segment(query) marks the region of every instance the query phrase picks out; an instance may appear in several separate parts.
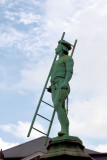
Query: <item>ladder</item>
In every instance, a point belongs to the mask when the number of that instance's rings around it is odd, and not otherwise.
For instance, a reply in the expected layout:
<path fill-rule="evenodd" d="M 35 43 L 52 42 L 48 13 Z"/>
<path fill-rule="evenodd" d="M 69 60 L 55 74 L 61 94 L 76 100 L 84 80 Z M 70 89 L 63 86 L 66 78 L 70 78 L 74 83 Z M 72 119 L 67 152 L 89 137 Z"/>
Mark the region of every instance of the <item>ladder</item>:
<path fill-rule="evenodd" d="M 43 98 L 45 91 L 47 87 L 48 82 L 51 74 L 52 69 L 57 57 L 57 55 L 55 55 L 51 68 L 46 81 L 41 95 L 38 103 L 37 108 L 34 115 L 32 122 L 29 129 L 27 137 L 29 137 L 31 133 L 32 129 L 33 129 L 45 135 L 46 137 L 44 146 L 45 144 L 46 146 L 48 139 L 51 128 L 54 118 L 55 114 L 55 108 L 51 105 L 43 100 Z M 47 133 L 45 133 L 41 131 L 34 127 L 32 126 L 34 126 L 34 122 L 35 122 L 37 116 L 38 116 L 50 122 L 49 127 Z M 44 104 L 48 105 L 54 109 L 53 111 L 51 120 L 47 119 L 47 118 L 40 114 L 38 114 L 38 113 L 41 103 L 46 103 Z M 71 46 L 73 46 L 73 50 L 72 51 L 71 56 L 73 56 L 73 54 L 77 41 L 76 39 L 74 45 Z M 61 40 L 63 40 L 65 33 L 64 31 L 61 38 Z"/>

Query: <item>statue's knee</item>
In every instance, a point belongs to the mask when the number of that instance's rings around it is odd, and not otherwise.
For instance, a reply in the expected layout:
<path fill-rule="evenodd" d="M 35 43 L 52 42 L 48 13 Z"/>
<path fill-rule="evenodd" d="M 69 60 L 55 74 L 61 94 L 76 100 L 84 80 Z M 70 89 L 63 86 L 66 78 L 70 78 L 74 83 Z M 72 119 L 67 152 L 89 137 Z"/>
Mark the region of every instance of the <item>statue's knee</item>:
<path fill-rule="evenodd" d="M 54 106 L 56 111 L 58 112 L 60 109 L 58 106 L 59 105 L 56 105 Z"/>
<path fill-rule="evenodd" d="M 54 107 L 57 108 L 59 104 L 57 100 L 55 103 L 54 101 Z"/>

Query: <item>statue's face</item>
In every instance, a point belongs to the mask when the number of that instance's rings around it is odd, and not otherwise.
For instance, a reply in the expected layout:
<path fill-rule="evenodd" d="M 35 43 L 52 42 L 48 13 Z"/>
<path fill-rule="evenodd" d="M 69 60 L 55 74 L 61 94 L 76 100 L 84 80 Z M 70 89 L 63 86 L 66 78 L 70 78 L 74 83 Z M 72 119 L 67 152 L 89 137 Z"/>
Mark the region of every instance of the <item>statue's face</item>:
<path fill-rule="evenodd" d="M 56 54 L 60 55 L 62 51 L 62 48 L 63 50 L 62 44 L 58 44 L 58 45 L 56 49 L 55 48 Z"/>

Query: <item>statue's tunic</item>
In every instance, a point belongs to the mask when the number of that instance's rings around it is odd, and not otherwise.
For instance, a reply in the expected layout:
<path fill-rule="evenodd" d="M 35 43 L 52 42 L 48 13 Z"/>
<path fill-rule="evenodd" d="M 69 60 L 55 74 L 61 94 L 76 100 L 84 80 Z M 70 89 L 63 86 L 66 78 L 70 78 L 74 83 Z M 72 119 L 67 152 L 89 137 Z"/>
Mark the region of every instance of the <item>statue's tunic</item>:
<path fill-rule="evenodd" d="M 53 81 L 58 77 L 60 77 L 65 78 L 66 74 L 67 71 L 71 71 L 69 72 L 73 73 L 73 65 L 74 63 L 72 58 L 70 57 L 72 56 L 68 56 L 66 55 L 62 57 L 57 60 L 54 65 L 51 73 L 51 80 Z"/>
<path fill-rule="evenodd" d="M 57 101 L 62 100 L 60 101 L 65 101 L 65 100 L 67 97 L 70 91 L 69 83 L 68 85 L 67 83 L 67 88 L 65 89 L 60 88 L 61 85 L 63 84 L 66 77 L 66 73 L 69 72 L 71 72 L 73 75 L 73 67 L 74 63 L 72 58 L 71 57 L 71 56 L 66 55 L 64 56 L 59 58 L 55 63 L 52 70 L 51 75 L 51 83 L 52 95 L 52 99 L 53 101 Z"/>

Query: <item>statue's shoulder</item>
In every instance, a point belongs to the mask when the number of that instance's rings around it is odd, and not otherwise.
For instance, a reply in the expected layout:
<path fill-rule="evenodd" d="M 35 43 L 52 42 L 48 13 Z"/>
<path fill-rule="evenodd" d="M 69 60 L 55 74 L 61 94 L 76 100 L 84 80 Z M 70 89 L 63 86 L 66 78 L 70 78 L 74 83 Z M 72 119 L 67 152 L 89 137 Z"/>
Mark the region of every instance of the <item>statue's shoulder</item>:
<path fill-rule="evenodd" d="M 72 57 L 68 55 L 66 55 L 62 57 L 62 61 L 65 63 L 72 62 L 70 63 L 74 63 L 74 61 Z"/>

